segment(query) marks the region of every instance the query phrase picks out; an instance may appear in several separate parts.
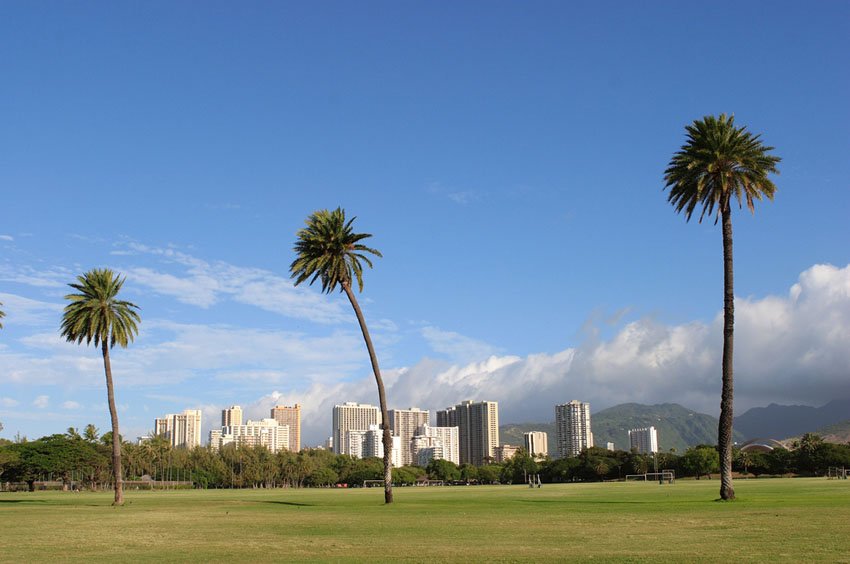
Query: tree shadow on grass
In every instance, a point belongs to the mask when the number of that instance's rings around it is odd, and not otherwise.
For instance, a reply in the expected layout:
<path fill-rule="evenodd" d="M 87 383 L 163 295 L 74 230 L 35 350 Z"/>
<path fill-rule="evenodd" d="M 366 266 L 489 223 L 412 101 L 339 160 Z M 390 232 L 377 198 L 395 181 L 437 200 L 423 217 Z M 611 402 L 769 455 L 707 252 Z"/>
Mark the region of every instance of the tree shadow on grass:
<path fill-rule="evenodd" d="M 315 504 L 294 502 L 288 501 L 281 501 L 265 500 L 263 501 L 259 501 L 258 503 L 276 504 L 300 507 L 308 507 L 315 506 Z"/>
<path fill-rule="evenodd" d="M 45 503 L 47 500 L 39 499 L 0 499 L 0 503 Z"/>

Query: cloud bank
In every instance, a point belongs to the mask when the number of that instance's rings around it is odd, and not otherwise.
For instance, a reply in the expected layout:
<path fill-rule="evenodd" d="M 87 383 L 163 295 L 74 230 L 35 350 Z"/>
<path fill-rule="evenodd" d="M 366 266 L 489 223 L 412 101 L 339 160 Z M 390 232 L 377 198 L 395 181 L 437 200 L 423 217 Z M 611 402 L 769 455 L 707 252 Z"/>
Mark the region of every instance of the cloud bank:
<path fill-rule="evenodd" d="M 553 421 L 555 404 L 577 399 L 590 402 L 593 412 L 624 402 L 653 403 L 675 402 L 713 415 L 719 412 L 722 311 L 709 323 L 698 322 L 669 326 L 647 317 L 624 324 L 610 340 L 590 342 L 552 354 L 521 356 L 490 356 L 473 362 L 459 363 L 425 358 L 412 367 L 387 371 L 385 377 L 390 407 L 419 407 L 436 411 L 466 399 L 499 401 L 501 422 Z M 803 272 L 787 295 L 736 299 L 735 374 L 735 412 L 770 403 L 821 405 L 835 398 L 850 397 L 850 266 L 817 265 Z M 356 381 L 331 385 L 315 384 L 302 393 L 274 393 L 258 399 L 252 406 L 259 414 L 280 400 L 304 405 L 304 436 L 310 445 L 329 435 L 332 405 L 346 401 L 377 403 L 376 385 L 370 375 Z M 435 349 L 445 349 L 444 333 Z"/>

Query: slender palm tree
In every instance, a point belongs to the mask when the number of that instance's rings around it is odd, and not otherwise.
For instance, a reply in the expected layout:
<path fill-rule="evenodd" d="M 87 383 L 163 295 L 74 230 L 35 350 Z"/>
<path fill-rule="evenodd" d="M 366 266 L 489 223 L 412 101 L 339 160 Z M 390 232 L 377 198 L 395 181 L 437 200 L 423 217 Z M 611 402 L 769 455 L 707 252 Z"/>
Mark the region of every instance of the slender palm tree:
<path fill-rule="evenodd" d="M 68 285 L 79 292 L 64 297 L 71 302 L 64 308 L 60 334 L 70 342 L 92 344 L 101 346 L 105 372 L 109 408 L 112 427 L 112 452 L 115 489 L 114 505 L 123 505 L 123 490 L 120 437 L 109 351 L 116 344 L 125 349 L 138 333 L 139 315 L 135 304 L 116 298 L 125 280 L 109 269 L 94 269 L 76 278 L 77 282 Z"/>
<path fill-rule="evenodd" d="M 344 209 L 338 208 L 334 210 L 319 210 L 311 214 L 306 221 L 306 227 L 298 231 L 294 248 L 297 257 L 290 266 L 291 277 L 295 279 L 296 286 L 308 280 L 310 285 L 320 279 L 323 292 L 330 293 L 338 287 L 346 294 L 354 310 L 370 357 L 373 373 L 377 384 L 382 420 L 384 455 L 385 503 L 391 503 L 393 499 L 392 489 L 391 456 L 392 445 L 385 390 L 377 358 L 366 323 L 352 286 L 355 280 L 360 293 L 363 289 L 362 271 L 364 262 L 371 269 L 372 263 L 365 253 L 381 257 L 381 252 L 361 244 L 362 240 L 369 238 L 372 234 L 354 233 L 352 227 L 355 218 L 346 221 Z"/>
<path fill-rule="evenodd" d="M 720 453 L 721 499 L 730 500 L 735 498 L 731 474 L 733 406 L 733 348 L 734 314 L 732 209 L 732 199 L 737 200 L 740 209 L 745 201 L 749 210 L 754 213 L 754 201 L 765 197 L 772 200 L 776 187 L 768 177 L 769 173 L 778 174 L 777 165 L 781 159 L 768 153 L 775 148 L 763 145 L 761 138 L 734 124 L 734 116 L 707 116 L 686 127 L 687 141 L 672 158 L 664 175 L 669 201 L 679 213 L 683 212 L 688 222 L 696 208 L 701 207 L 699 221 L 707 217 L 721 220 L 724 268 L 724 314 L 721 407 L 718 431 L 718 446 Z"/>

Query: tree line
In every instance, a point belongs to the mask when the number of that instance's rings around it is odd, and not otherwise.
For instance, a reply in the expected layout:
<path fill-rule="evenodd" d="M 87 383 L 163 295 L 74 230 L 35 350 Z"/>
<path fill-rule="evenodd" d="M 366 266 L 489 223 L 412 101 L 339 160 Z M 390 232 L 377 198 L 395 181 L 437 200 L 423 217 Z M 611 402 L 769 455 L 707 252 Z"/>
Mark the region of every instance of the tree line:
<path fill-rule="evenodd" d="M 226 445 L 217 451 L 207 447 L 173 448 L 163 436 L 140 444 L 122 442 L 122 466 L 127 487 L 259 488 L 360 486 L 369 481 L 384 482 L 384 461 L 377 458 L 358 459 L 321 449 L 306 449 L 297 453 L 286 451 L 274 453 L 261 446 Z M 506 462 L 476 466 L 435 459 L 425 467 L 409 466 L 392 469 L 392 484 L 398 486 L 435 481 L 447 484 L 517 484 L 539 479 L 543 483 L 581 482 L 624 479 L 628 476 L 672 469 L 676 477 L 703 477 L 719 472 L 720 456 L 715 445 L 698 445 L 681 453 L 661 452 L 657 456 L 592 447 L 572 458 L 537 460 L 522 449 Z M 111 431 L 98 438 L 95 426 L 89 425 L 82 434 L 73 429 L 31 441 L 23 439 L 16 442 L 0 439 L 0 484 L 14 484 L 34 490 L 37 483 L 49 481 L 65 489 L 101 490 L 113 488 L 112 441 Z M 733 469 L 743 475 L 825 475 L 830 467 L 850 467 L 850 444 L 827 443 L 817 435 L 807 434 L 790 450 L 777 448 L 768 453 L 734 451 Z"/>

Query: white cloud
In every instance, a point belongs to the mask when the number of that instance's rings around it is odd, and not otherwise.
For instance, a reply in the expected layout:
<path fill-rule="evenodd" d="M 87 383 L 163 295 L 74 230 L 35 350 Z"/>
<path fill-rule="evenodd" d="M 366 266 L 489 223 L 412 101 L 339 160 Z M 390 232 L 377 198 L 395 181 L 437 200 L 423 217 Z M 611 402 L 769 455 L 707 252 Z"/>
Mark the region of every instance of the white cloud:
<path fill-rule="evenodd" d="M 17 283 L 42 288 L 61 288 L 66 287 L 67 283 L 71 282 L 75 280 L 75 275 L 70 271 L 66 269 L 57 267 L 45 270 L 37 270 L 27 266 L 13 268 L 7 265 L 0 264 L 0 281 Z"/>
<path fill-rule="evenodd" d="M 18 401 L 12 398 L 4 397 L 0 397 L 0 406 L 8 408 L 11 408 L 16 406 L 20 403 Z"/>
<path fill-rule="evenodd" d="M 53 323 L 58 326 L 63 307 L 61 304 L 38 301 L 7 293 L 0 293 L 0 303 L 4 303 L 4 310 L 7 315 L 5 323 L 18 326 L 23 325 L 39 325 L 49 323 Z"/>
<path fill-rule="evenodd" d="M 129 282 L 147 287 L 159 294 L 171 296 L 184 303 L 207 309 L 226 297 L 238 302 L 289 317 L 308 320 L 319 323 L 351 323 L 351 316 L 344 312 L 342 302 L 303 287 L 294 287 L 290 280 L 263 269 L 240 267 L 222 261 L 208 262 L 174 249 L 160 249 L 138 244 L 129 244 L 128 249 L 133 252 L 158 256 L 167 262 L 183 266 L 184 272 L 177 275 L 145 267 L 132 267 L 124 269 Z"/>
<path fill-rule="evenodd" d="M 62 407 L 63 409 L 72 410 L 76 410 L 81 408 L 82 406 L 78 402 L 74 401 L 66 401 L 62 403 Z"/>
<path fill-rule="evenodd" d="M 442 354 L 455 361 L 460 362 L 488 357 L 498 351 L 489 344 L 462 335 L 456 332 L 444 331 L 432 326 L 427 326 L 421 329 L 421 335 L 435 352 Z"/>
<path fill-rule="evenodd" d="M 32 405 L 40 409 L 46 409 L 49 405 L 49 396 L 45 395 L 40 395 L 33 401 Z"/>
<path fill-rule="evenodd" d="M 12 236 L 8 235 L 0 235 L 0 240 L 7 241 L 14 241 L 14 239 Z"/>
<path fill-rule="evenodd" d="M 538 354 L 525 357 L 493 356 L 481 361 L 462 364 L 426 359 L 409 368 L 384 371 L 390 407 L 417 406 L 435 411 L 466 399 L 499 401 L 501 422 L 552 421 L 554 404 L 576 399 L 590 402 L 594 412 L 623 402 L 654 403 L 672 402 L 715 415 L 719 408 L 722 311 L 709 323 L 695 322 L 670 327 L 647 317 L 624 325 L 609 341 L 593 341 L 552 354 Z M 850 397 L 850 266 L 817 265 L 804 272 L 788 295 L 736 300 L 735 381 L 736 413 L 771 402 L 822 405 L 832 399 Z M 359 380 L 337 383 L 316 383 L 303 391 L 293 390 L 277 397 L 265 396 L 256 403 L 263 408 L 280 398 L 304 405 L 305 438 L 316 442 L 329 434 L 332 405 L 346 401 L 378 402 L 374 379 L 365 371 Z"/>
<path fill-rule="evenodd" d="M 328 335 L 313 337 L 301 333 L 217 326 L 181 324 L 153 319 L 146 321 L 136 342 L 126 349 L 115 349 L 111 357 L 115 381 L 121 387 L 153 387 L 167 384 L 172 385 L 195 378 L 204 380 L 237 381 L 242 385 L 269 386 L 292 382 L 302 386 L 311 381 L 325 382 L 343 378 L 368 364 L 358 332 L 335 331 Z M 0 355 L 0 384 L 40 387 L 46 385 L 63 385 L 71 381 L 78 387 L 103 387 L 103 371 L 102 358 L 98 349 L 66 342 L 55 333 L 39 333 L 22 338 L 19 342 L 32 350 Z"/>

